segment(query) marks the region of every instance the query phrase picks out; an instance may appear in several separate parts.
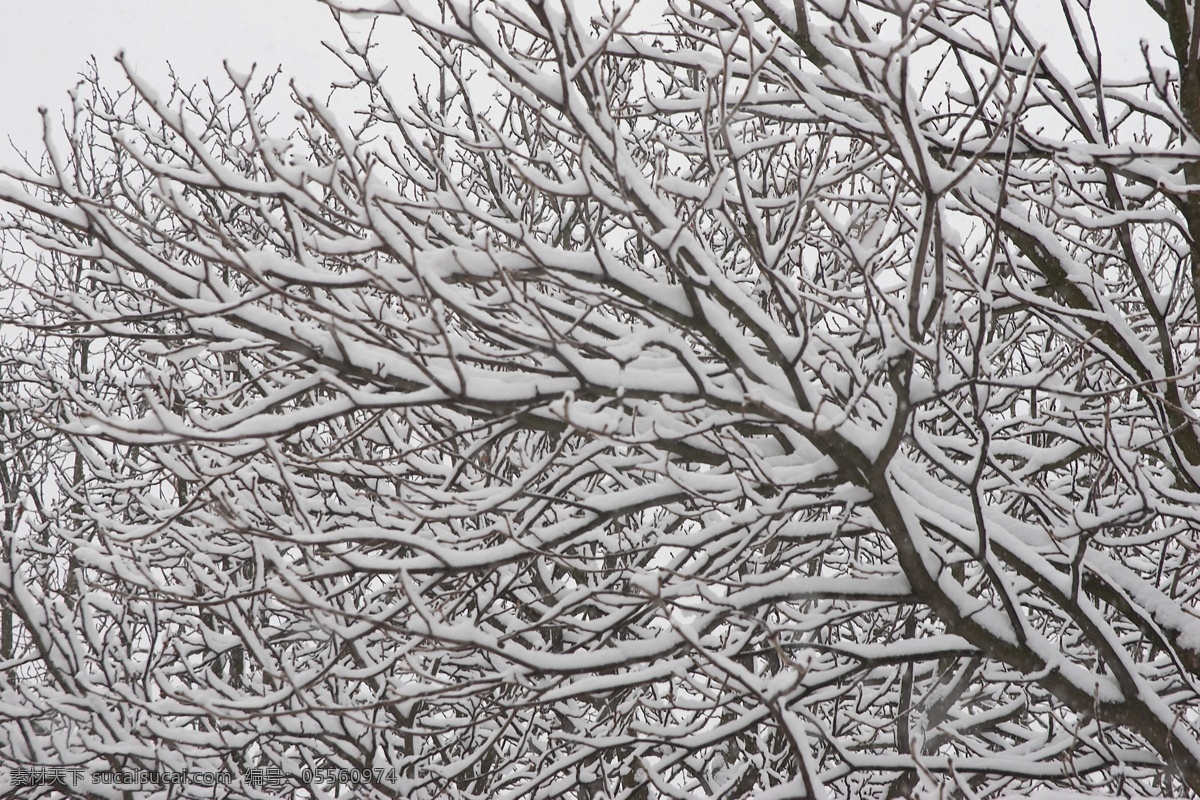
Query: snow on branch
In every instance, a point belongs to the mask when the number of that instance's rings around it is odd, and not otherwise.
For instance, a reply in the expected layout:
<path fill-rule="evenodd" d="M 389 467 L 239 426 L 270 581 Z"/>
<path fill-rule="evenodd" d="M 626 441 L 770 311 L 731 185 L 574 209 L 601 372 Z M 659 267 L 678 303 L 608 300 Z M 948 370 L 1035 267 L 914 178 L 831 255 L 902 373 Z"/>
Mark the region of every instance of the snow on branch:
<path fill-rule="evenodd" d="M 996 798 L 1046 792 L 1175 797 L 1200 795 L 1200 417 L 1195 406 L 1200 372 L 1200 83 L 1195 26 L 1178 2 L 1145 6 L 1165 23 L 1160 61 L 1111 76 L 1109 20 L 1083 0 L 1036 12 L 1009 2 L 843 0 L 327 2 L 345 45 L 332 48 L 348 69 L 329 103 L 234 67 L 198 86 L 154 87 L 124 62 L 125 86 L 86 79 L 61 130 L 47 123 L 45 163 L 0 169 L 4 330 L 0 345 L 0 761 L 12 782 L 32 769 L 214 773 L 222 786 L 144 784 L 122 796 L 442 798 Z M 269 113 L 290 98 L 292 117 Z"/>

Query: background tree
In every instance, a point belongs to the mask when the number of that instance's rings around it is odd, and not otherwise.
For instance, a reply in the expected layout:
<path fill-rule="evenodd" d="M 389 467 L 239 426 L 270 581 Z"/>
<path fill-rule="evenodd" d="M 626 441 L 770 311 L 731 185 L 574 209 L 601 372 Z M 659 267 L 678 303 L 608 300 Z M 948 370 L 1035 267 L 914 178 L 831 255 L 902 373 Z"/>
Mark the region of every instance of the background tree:
<path fill-rule="evenodd" d="M 131 71 L 122 93 L 88 80 L 63 131 L 48 129 L 45 168 L 7 171 L 9 316 L 5 421 L 13 443 L 0 591 L 9 614 L 0 679 L 2 765 L 229 771 L 228 796 L 561 798 L 990 796 L 1051 786 L 1149 796 L 1200 794 L 1199 421 L 1195 408 L 1200 268 L 1199 34 L 1187 3 L 1143 4 L 1164 21 L 1170 66 L 1147 44 L 1142 79 L 1109 78 L 1089 3 L 1064 0 L 1055 17 L 1023 15 L 1007 0 L 821 0 L 580 5 L 558 0 L 328 3 L 333 10 L 411 26 L 438 76 L 410 107 L 399 100 L 381 49 L 345 28 L 338 47 L 363 111 L 348 125 L 318 99 L 293 90 L 295 125 L 263 117 L 274 82 L 240 74 L 160 94 Z M 112 796 L 212 797 L 212 787 L 112 789 Z M 277 769 L 284 787 L 263 786 L 261 767 Z M 1043 44 L 1057 30 L 1068 44 L 1048 56 Z"/>

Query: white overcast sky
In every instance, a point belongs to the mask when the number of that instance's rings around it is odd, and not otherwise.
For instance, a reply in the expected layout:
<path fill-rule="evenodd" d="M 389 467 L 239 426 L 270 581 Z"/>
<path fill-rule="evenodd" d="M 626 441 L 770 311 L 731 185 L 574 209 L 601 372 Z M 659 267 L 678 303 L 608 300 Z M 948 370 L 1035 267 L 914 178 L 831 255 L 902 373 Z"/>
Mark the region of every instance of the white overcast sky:
<path fill-rule="evenodd" d="M 10 137 L 23 147 L 37 148 L 40 138 L 39 104 L 58 110 L 70 104 L 67 94 L 93 53 L 115 86 L 120 71 L 112 57 L 123 48 L 135 69 L 166 88 L 165 65 L 169 60 L 185 83 L 194 83 L 208 75 L 221 75 L 223 58 L 242 70 L 255 61 L 261 66 L 282 65 L 284 72 L 318 94 L 337 72 L 337 60 L 321 46 L 322 39 L 338 40 L 337 29 L 327 8 L 314 0 L 0 0 L 0 141 Z M 0 146 L 0 161 L 8 162 L 11 151 L 5 140 Z"/>
<path fill-rule="evenodd" d="M 9 163 L 13 153 L 5 141 L 10 137 L 21 147 L 40 151 L 39 104 L 58 110 L 68 105 L 67 90 L 74 85 L 89 56 L 94 54 L 115 86 L 120 73 L 112 57 L 123 48 L 137 71 L 166 89 L 165 64 L 169 59 L 184 82 L 191 85 L 206 76 L 221 75 L 223 58 L 242 70 L 254 61 L 262 67 L 282 66 L 285 76 L 297 78 L 305 88 L 318 95 L 340 74 L 336 60 L 321 45 L 322 39 L 336 40 L 338 35 L 328 9 L 316 0 L 0 0 L 0 163 Z M 1103 18 L 1107 67 L 1140 68 L 1139 38 L 1165 41 L 1165 27 L 1141 4 L 1125 0 L 1093 0 Z M 412 47 L 395 47 L 379 59 L 387 63 L 393 79 L 418 67 Z M 1023 0 L 1021 7 L 1029 13 L 1061 14 L 1058 0 Z M 1070 47 L 1069 37 L 1049 35 L 1051 47 Z M 396 19 L 389 27 L 397 30 Z"/>

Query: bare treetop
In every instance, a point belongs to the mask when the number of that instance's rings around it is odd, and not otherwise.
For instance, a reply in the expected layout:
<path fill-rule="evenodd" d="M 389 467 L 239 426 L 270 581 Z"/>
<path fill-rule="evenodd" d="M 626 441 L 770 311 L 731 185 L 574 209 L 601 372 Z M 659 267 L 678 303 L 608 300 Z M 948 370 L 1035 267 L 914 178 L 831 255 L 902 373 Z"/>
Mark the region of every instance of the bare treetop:
<path fill-rule="evenodd" d="M 197 87 L 151 85 L 127 68 L 127 86 L 83 85 L 66 129 L 47 124 L 47 161 L 0 177 L 9 309 L 2 358 L 0 768 L 81 768 L 101 797 L 640 798 L 989 798 L 1052 789 L 1136 796 L 1200 795 L 1200 421 L 1195 402 L 1200 330 L 1200 33 L 1185 2 L 1141 3 L 1170 33 L 1137 74 L 1110 78 L 1090 3 L 1068 0 L 1035 16 L 1005 0 L 591 3 L 504 0 L 358 3 L 326 0 L 340 25 L 350 14 L 413 30 L 411 52 L 386 50 L 357 21 L 335 48 L 361 111 L 350 118 L 293 89 L 294 119 L 265 113 L 274 78 L 232 70 Z M 221 786 L 145 784 L 126 795 L 93 779 L 123 769 L 225 772 Z M 422 71 L 411 106 L 398 98 L 402 70 Z"/>

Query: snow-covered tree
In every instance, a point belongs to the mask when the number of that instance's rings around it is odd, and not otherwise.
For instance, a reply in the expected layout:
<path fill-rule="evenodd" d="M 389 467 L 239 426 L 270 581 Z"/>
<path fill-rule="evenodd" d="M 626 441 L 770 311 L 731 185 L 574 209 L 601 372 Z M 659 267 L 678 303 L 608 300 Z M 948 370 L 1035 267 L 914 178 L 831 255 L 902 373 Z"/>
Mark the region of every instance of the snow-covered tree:
<path fill-rule="evenodd" d="M 1133 795 L 1200 795 L 1200 310 L 1200 27 L 1187 0 L 1130 1 L 1163 32 L 1115 72 L 1111 37 L 1087 0 L 1018 6 L 1009 0 L 696 0 L 576 3 L 571 0 L 325 0 L 342 26 L 336 50 L 348 69 L 333 102 L 292 89 L 293 120 L 272 114 L 283 87 L 234 69 L 195 88 L 151 86 L 130 69 L 121 92 L 94 76 L 77 90 L 65 125 L 48 123 L 44 167 L 4 171 L 6 307 L 1 400 L 0 767 L 227 772 L 219 785 L 87 786 L 95 797 L 629 798 L 981 798 L 1053 788 Z M 39 796 L 73 796 L 65 778 Z"/>

